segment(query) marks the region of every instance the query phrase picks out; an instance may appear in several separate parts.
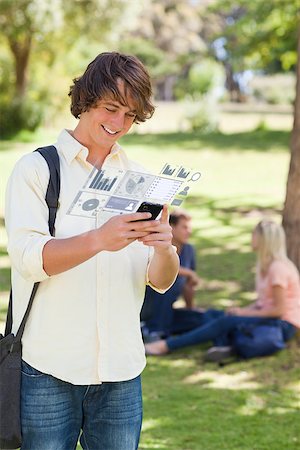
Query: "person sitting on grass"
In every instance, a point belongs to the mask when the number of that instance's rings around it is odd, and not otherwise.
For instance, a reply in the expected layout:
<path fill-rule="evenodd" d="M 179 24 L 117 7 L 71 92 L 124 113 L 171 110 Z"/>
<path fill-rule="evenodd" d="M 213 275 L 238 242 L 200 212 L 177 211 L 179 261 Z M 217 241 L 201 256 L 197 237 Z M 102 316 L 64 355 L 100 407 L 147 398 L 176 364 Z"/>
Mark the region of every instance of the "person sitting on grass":
<path fill-rule="evenodd" d="M 196 309 L 194 301 L 195 292 L 201 281 L 196 272 L 196 259 L 194 247 L 188 242 L 191 234 L 191 217 L 187 212 L 182 209 L 176 209 L 170 214 L 169 223 L 171 225 L 173 234 L 172 243 L 177 249 L 180 260 L 180 264 L 179 273 L 172 287 L 164 294 L 158 293 L 147 285 L 143 307 L 141 313 L 141 320 L 144 342 L 149 342 L 167 337 L 172 334 L 179 334 L 197 327 L 202 324 L 202 314 Z M 186 308 L 174 308 L 173 305 L 181 295 L 184 299 Z"/>
<path fill-rule="evenodd" d="M 257 253 L 256 284 L 257 300 L 251 305 L 247 307 L 233 307 L 228 309 L 223 316 L 209 321 L 205 324 L 193 330 L 178 336 L 171 337 L 151 343 L 145 345 L 147 355 L 161 355 L 188 346 L 230 337 L 235 330 L 242 325 L 251 325 L 273 323 L 275 318 L 282 330 L 284 341 L 289 340 L 300 326 L 300 282 L 298 270 L 286 254 L 285 234 L 282 226 L 270 221 L 261 221 L 255 228 L 252 234 L 252 248 Z M 233 353 L 233 349 L 229 346 L 213 347 L 206 353 L 206 360 L 213 361 L 219 361 Z"/>

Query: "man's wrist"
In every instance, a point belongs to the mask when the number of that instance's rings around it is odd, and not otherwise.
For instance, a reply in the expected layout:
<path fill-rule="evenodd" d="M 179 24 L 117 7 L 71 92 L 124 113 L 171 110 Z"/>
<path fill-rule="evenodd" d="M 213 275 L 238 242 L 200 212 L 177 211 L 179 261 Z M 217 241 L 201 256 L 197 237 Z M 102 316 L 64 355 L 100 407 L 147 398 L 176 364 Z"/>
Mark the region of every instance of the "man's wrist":
<path fill-rule="evenodd" d="M 177 254 L 176 250 L 173 246 L 172 244 L 166 247 L 157 248 L 154 248 L 154 253 L 156 253 L 158 255 L 167 256 L 171 256 L 175 254 Z"/>
<path fill-rule="evenodd" d="M 100 229 L 96 229 L 89 232 L 88 233 L 88 244 L 91 251 L 94 255 L 104 250 L 103 243 L 100 235 L 101 233 Z"/>

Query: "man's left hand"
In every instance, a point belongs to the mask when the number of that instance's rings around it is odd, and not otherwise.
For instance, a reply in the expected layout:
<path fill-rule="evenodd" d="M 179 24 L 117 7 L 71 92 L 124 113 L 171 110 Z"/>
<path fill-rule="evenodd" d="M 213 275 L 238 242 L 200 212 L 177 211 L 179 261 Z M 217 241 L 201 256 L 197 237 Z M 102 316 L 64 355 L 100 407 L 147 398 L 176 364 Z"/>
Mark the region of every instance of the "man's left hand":
<path fill-rule="evenodd" d="M 153 227 L 149 226 L 145 231 L 151 233 L 146 236 L 139 239 L 139 241 L 143 243 L 148 246 L 153 246 L 157 253 L 164 253 L 172 248 L 172 228 L 169 224 L 169 218 L 168 209 L 167 205 L 164 204 L 161 217 L 157 224 Z"/>

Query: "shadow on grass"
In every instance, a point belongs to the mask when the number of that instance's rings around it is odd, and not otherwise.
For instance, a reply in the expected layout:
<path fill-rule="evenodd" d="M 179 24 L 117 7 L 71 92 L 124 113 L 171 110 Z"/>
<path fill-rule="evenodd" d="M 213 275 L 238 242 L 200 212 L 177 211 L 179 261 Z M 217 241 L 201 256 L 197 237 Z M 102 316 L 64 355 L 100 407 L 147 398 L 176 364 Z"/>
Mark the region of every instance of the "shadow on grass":
<path fill-rule="evenodd" d="M 124 136 L 121 140 L 122 144 L 133 146 L 142 146 L 159 147 L 165 149 L 171 148 L 175 146 L 183 150 L 203 150 L 207 147 L 226 152 L 232 150 L 236 151 L 253 150 L 261 152 L 265 152 L 277 150 L 288 150 L 290 134 L 290 132 L 273 130 L 263 130 L 261 131 L 255 131 L 229 134 L 225 134 L 218 132 L 207 134 L 202 134 L 199 132 L 181 132 L 171 133 L 149 134 L 131 134 Z"/>
<path fill-rule="evenodd" d="M 262 449 L 282 450 L 282 448 L 297 449 L 299 444 L 297 395 L 293 387 L 299 382 L 299 362 L 300 350 L 293 341 L 292 348 L 271 357 L 239 362 L 220 368 L 214 364 L 202 364 L 203 345 L 175 352 L 164 358 L 149 358 L 148 365 L 143 376 L 145 417 L 140 450 L 152 448 L 180 450 L 184 449 L 195 450 L 201 449 L 210 450 L 220 449 L 229 450 L 239 450 Z M 274 420 L 277 424 L 274 430 Z"/>

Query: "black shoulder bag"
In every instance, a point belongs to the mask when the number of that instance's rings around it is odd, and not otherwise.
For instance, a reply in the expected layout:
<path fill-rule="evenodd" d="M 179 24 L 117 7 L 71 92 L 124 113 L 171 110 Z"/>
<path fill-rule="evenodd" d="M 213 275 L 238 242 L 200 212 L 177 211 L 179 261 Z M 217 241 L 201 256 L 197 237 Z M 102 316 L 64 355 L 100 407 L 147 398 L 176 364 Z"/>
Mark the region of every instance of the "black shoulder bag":
<path fill-rule="evenodd" d="M 0 334 L 0 449 L 18 449 L 21 445 L 20 401 L 21 373 L 22 345 L 21 341 L 27 319 L 29 315 L 35 295 L 39 286 L 39 282 L 35 282 L 30 297 L 28 305 L 16 335 L 12 334 L 12 304 L 13 298 L 11 289 L 4 337 Z M 43 156 L 47 163 L 49 168 L 50 176 L 45 199 L 49 210 L 49 217 L 48 222 L 50 234 L 54 237 L 55 227 L 55 221 L 60 190 L 60 166 L 58 153 L 54 146 L 50 146 L 40 148 L 36 150 Z"/>

